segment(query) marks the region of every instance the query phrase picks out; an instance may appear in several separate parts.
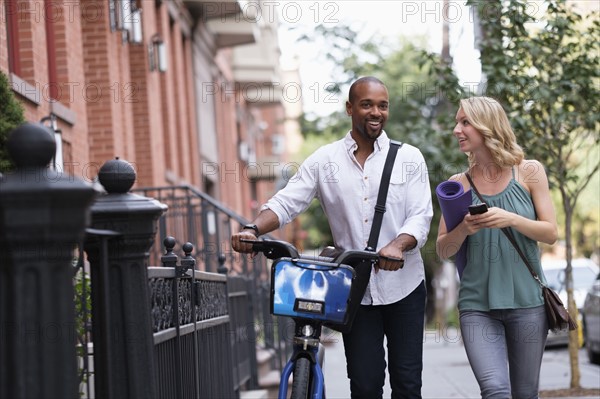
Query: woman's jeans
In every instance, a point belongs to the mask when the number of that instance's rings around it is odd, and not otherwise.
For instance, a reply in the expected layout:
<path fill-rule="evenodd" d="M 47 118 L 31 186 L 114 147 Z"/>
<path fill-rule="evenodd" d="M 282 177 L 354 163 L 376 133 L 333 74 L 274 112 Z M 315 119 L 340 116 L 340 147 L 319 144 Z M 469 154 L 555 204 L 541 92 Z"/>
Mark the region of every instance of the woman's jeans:
<path fill-rule="evenodd" d="M 494 310 L 488 312 L 464 310 L 460 312 L 460 321 L 462 338 L 471 367 L 480 386 L 482 398 L 509 398 L 518 399 L 538 398 L 540 368 L 548 331 L 547 321 L 544 306 L 531 308 Z"/>
<path fill-rule="evenodd" d="M 426 297 L 426 289 L 423 281 L 414 291 L 405 298 L 393 304 L 373 306 L 360 306 L 354 320 L 351 332 L 343 335 L 347 365 L 347 370 L 350 381 L 352 399 L 376 399 L 382 397 L 386 366 L 384 344 L 384 334 L 387 339 L 389 370 L 393 399 L 402 398 L 421 398 L 423 337 L 424 329 L 424 316 Z"/>

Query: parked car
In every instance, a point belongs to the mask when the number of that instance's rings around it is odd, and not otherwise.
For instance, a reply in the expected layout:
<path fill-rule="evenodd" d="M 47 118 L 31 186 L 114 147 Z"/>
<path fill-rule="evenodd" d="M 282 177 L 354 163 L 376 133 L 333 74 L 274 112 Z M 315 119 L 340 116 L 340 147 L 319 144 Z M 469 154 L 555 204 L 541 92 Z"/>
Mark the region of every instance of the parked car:
<path fill-rule="evenodd" d="M 581 314 L 588 289 L 591 287 L 599 273 L 600 268 L 594 261 L 588 258 L 578 258 L 572 260 L 573 292 L 575 302 L 579 312 L 578 323 L 580 327 L 580 345 L 583 344 L 583 330 L 584 328 Z M 567 306 L 567 297 L 565 277 L 566 260 L 562 259 L 542 260 L 542 266 L 548 285 L 558 293 L 565 306 Z M 562 331 L 555 333 L 550 331 L 548 335 L 546 347 L 567 345 L 569 340 L 568 331 Z"/>
<path fill-rule="evenodd" d="M 584 324 L 585 338 L 585 345 L 589 360 L 591 363 L 600 364 L 600 275 L 599 273 L 596 279 L 592 286 L 588 291 L 585 299 L 582 314 Z"/>

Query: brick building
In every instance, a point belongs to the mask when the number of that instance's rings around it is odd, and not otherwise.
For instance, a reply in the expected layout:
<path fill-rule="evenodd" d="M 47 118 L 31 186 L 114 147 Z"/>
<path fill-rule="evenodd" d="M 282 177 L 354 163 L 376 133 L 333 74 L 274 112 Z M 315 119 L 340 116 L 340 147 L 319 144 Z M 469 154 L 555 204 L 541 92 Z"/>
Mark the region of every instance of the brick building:
<path fill-rule="evenodd" d="M 280 95 L 286 79 L 299 86 L 297 72 L 280 70 L 276 18 L 266 18 L 258 1 L 249 6 L 242 1 L 161 0 L 4 0 L 0 8 L 0 70 L 8 76 L 14 92 L 23 105 L 27 121 L 44 121 L 56 130 L 60 150 L 57 154 L 57 167 L 89 181 L 95 179 L 99 167 L 107 160 L 119 157 L 134 164 L 138 175 L 136 187 L 188 184 L 216 198 L 237 213 L 252 218 L 252 206 L 273 194 L 277 177 L 275 168 L 261 168 L 256 165 L 285 163 L 284 137 L 298 134 L 298 125 L 290 117 L 290 107 Z"/>

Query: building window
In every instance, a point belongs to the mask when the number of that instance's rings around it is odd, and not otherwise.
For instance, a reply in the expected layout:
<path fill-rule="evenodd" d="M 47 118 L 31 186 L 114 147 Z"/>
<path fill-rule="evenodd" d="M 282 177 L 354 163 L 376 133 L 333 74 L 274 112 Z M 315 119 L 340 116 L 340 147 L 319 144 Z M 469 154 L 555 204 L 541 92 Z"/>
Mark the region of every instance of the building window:
<path fill-rule="evenodd" d="M 51 100 L 57 100 L 59 97 L 58 83 L 57 68 L 56 45 L 55 28 L 56 20 L 54 12 L 55 10 L 52 3 L 53 0 L 45 0 L 45 14 L 46 42 L 48 66 L 48 77 L 49 87 L 48 94 Z"/>
<path fill-rule="evenodd" d="M 8 42 L 8 51 L 9 71 L 17 75 L 21 75 L 21 69 L 19 53 L 20 49 L 19 42 L 19 28 L 18 23 L 19 19 L 17 1 L 15 0 L 5 0 L 5 6 Z"/>
<path fill-rule="evenodd" d="M 109 0 L 109 20 L 111 31 L 121 31 L 123 42 L 129 42 L 138 44 L 143 41 L 142 30 L 141 9 L 137 4 L 137 0 Z"/>
<path fill-rule="evenodd" d="M 167 56 L 165 44 L 163 40 L 159 34 L 155 34 L 148 45 L 149 67 L 150 71 L 157 70 L 161 72 L 166 72 L 167 68 Z"/>

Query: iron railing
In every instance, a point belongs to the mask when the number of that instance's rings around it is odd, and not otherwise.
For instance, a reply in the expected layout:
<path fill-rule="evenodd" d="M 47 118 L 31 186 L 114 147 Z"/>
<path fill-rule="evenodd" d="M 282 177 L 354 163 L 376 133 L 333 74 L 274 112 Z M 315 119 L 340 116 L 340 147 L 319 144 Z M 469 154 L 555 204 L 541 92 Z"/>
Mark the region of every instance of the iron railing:
<path fill-rule="evenodd" d="M 147 197 L 153 198 L 168 206 L 168 211 L 161 216 L 158 222 L 158 230 L 154 245 L 150 253 L 150 264 L 158 264 L 162 256 L 161 251 L 162 243 L 167 236 L 182 238 L 197 248 L 193 255 L 197 264 L 196 268 L 203 271 L 227 273 L 228 279 L 229 301 L 232 324 L 231 328 L 234 362 L 234 376 L 236 380 L 236 387 L 246 385 L 251 388 L 258 387 L 258 373 L 256 361 L 256 346 L 275 352 L 271 366 L 275 369 L 281 370 L 287 357 L 291 354 L 291 319 L 273 317 L 270 313 L 270 267 L 267 259 L 260 255 L 251 260 L 232 251 L 230 245 L 231 234 L 249 221 L 224 206 L 213 198 L 191 186 L 184 185 L 179 186 L 139 188 L 131 191 Z M 176 243 L 180 246 L 184 243 L 180 240 Z"/>
<path fill-rule="evenodd" d="M 227 279 L 223 275 L 190 270 L 182 270 L 181 266 L 173 267 L 149 267 L 148 272 L 154 343 L 155 379 L 159 398 L 183 398 L 236 397 L 236 388 L 233 383 L 232 347 L 229 336 L 231 326 L 227 303 Z"/>
<path fill-rule="evenodd" d="M 260 276 L 265 276 L 266 262 L 250 265 L 246 257 L 239 256 L 230 249 L 230 239 L 232 232 L 240 230 L 240 226 L 248 222 L 245 218 L 235 213 L 213 198 L 189 185 L 156 187 L 148 187 L 131 190 L 146 197 L 151 197 L 168 206 L 168 211 L 159 220 L 159 226 L 155 244 L 150 253 L 150 264 L 156 265 L 160 264 L 162 241 L 169 235 L 185 242 L 177 242 L 178 246 L 188 241 L 197 249 L 193 255 L 197 262 L 197 269 L 209 272 L 218 272 L 219 266 L 224 266 L 237 274 Z"/>

